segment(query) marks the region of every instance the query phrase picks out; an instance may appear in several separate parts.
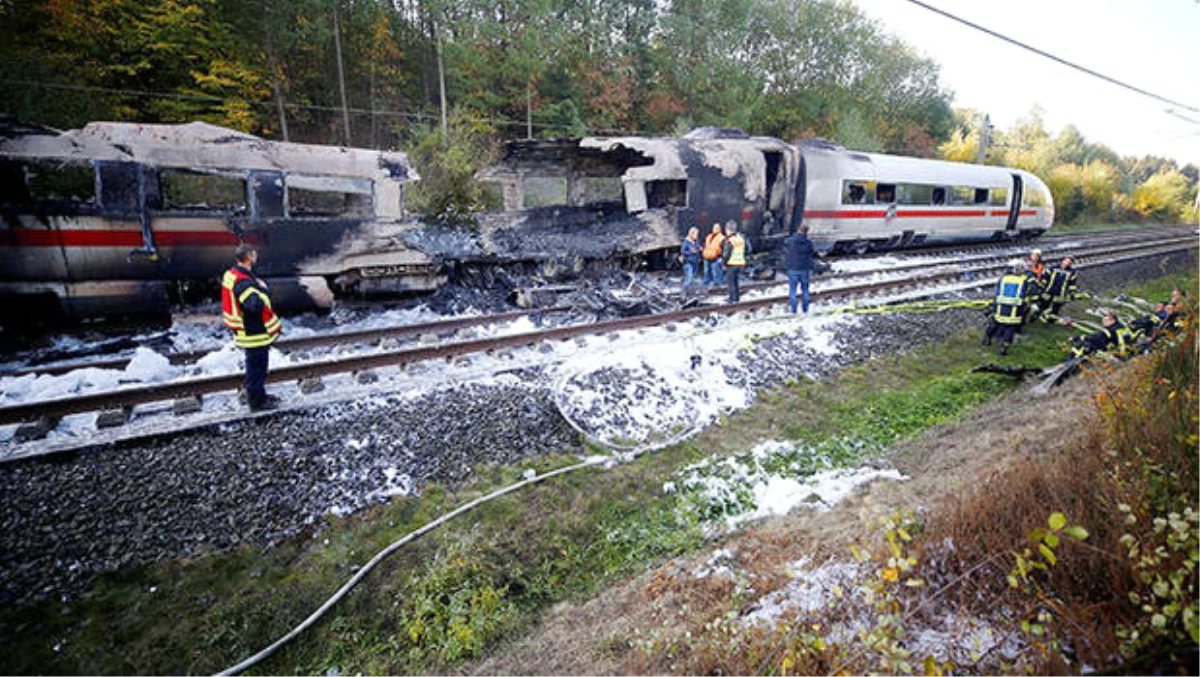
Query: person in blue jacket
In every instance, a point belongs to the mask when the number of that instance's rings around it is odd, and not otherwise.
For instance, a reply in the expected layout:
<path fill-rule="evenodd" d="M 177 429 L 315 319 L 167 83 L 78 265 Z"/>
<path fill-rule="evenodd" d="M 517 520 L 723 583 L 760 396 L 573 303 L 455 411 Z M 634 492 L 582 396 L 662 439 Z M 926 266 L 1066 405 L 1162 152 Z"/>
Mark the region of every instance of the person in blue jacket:
<path fill-rule="evenodd" d="M 790 309 L 793 314 L 797 313 L 798 304 L 797 299 L 797 286 L 800 286 L 803 313 L 807 313 L 809 308 L 809 287 L 811 274 L 814 267 L 814 260 L 815 250 L 812 242 L 807 236 L 809 230 L 807 225 L 801 225 L 798 231 L 785 239 L 785 267 L 788 276 Z"/>
<path fill-rule="evenodd" d="M 702 246 L 699 241 L 699 228 L 691 227 L 681 245 L 681 255 L 684 275 L 683 284 L 683 291 L 686 292 L 696 284 L 701 263 Z"/>

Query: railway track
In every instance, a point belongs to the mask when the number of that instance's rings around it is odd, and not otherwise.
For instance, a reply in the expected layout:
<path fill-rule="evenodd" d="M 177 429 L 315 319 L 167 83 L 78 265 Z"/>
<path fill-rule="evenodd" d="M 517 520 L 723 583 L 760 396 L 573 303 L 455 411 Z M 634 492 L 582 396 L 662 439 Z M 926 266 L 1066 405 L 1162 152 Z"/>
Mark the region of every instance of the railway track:
<path fill-rule="evenodd" d="M 788 302 L 786 293 L 773 292 L 774 283 L 763 285 L 738 304 L 699 303 L 670 312 L 548 328 L 488 338 L 442 341 L 426 345 L 345 355 L 277 367 L 269 374 L 268 383 L 297 382 L 302 389 L 321 390 L 322 379 L 348 373 L 365 386 L 378 378 L 377 371 L 389 367 L 405 368 L 429 360 L 458 360 L 481 354 L 500 355 L 521 348 L 662 325 L 670 325 L 705 317 L 760 313 Z M 37 440 L 55 427 L 62 417 L 89 412 L 105 412 L 119 424 L 137 407 L 174 400 L 173 410 L 189 414 L 201 409 L 200 398 L 217 393 L 237 391 L 243 375 L 235 374 L 186 379 L 0 407 L 0 425 L 23 424 L 12 437 L 17 443 Z M 894 274 L 892 279 L 855 282 L 862 277 L 879 277 L 879 270 L 843 275 L 836 281 L 849 284 L 812 290 L 812 300 L 826 304 L 907 294 L 908 298 L 988 288 L 1007 264 L 1008 255 L 978 254 L 955 263 L 933 266 L 927 261 L 912 264 L 903 270 L 920 270 L 914 275 Z M 488 322 L 506 321 L 531 315 L 526 311 L 474 318 L 466 318 L 391 329 L 383 329 L 292 339 L 292 347 L 358 343 L 400 335 L 443 336 Z M 1095 246 L 1071 251 L 1081 266 L 1092 267 L 1197 248 L 1194 235 L 1157 241 Z M 225 419 L 243 418 L 249 415 L 240 410 L 223 414 Z M 12 449 L 0 461 L 29 455 Z M 57 451 L 72 447 L 66 443 L 56 446 Z M 74 448 L 94 443 L 83 439 Z M 559 312 L 560 306 L 537 312 Z M 179 416 L 183 429 L 187 416 Z"/>
<path fill-rule="evenodd" d="M 295 338 L 285 337 L 273 345 L 284 354 L 324 347 L 419 339 L 426 343 L 468 329 L 501 324 L 528 317 L 539 323 L 548 316 L 561 315 L 580 309 L 569 305 L 553 305 L 531 309 L 475 316 L 463 316 L 442 320 L 381 328 L 333 332 Z M 865 279 L 875 276 L 902 274 L 936 265 L 977 266 L 1012 256 L 1012 242 L 997 242 L 976 246 L 957 246 L 895 252 L 901 259 L 912 258 L 883 270 L 848 271 L 836 274 L 838 279 L 848 280 Z M 1081 236 L 1068 235 L 1042 241 L 1043 260 L 1053 263 L 1060 255 L 1082 253 L 1096 247 L 1125 243 L 1176 242 L 1194 236 L 1190 229 L 1168 228 L 1130 234 L 1124 231 L 1099 233 L 1086 236 L 1091 242 L 1082 249 L 1076 240 Z M 58 375 L 82 368 L 111 369 L 122 370 L 130 364 L 128 355 L 86 360 L 70 360 L 0 371 L 0 377 L 17 377 L 27 375 Z M 192 350 L 168 353 L 164 355 L 172 365 L 192 364 L 209 354 L 212 350 Z M 765 281 L 743 281 L 742 288 L 745 292 L 780 285 L 778 280 Z M 706 297 L 720 297 L 726 293 L 724 288 L 706 289 Z M 864 258 L 851 255 L 827 259 L 834 263 Z M 952 262 L 930 262 L 940 256 L 954 257 Z M 133 340 L 126 337 L 114 343 L 127 347 Z"/>

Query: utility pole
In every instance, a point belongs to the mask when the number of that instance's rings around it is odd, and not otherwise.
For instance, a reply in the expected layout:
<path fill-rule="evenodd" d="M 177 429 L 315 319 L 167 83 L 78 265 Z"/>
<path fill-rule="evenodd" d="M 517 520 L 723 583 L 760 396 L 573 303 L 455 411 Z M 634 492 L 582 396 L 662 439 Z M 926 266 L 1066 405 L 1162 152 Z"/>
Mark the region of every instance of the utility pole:
<path fill-rule="evenodd" d="M 989 115 L 985 114 L 981 125 L 977 164 L 984 164 L 986 159 L 987 149 L 989 142 L 989 133 L 991 128 Z"/>
<path fill-rule="evenodd" d="M 340 37 L 340 25 L 337 8 L 339 0 L 333 0 L 333 26 L 339 83 L 341 97 L 343 121 L 345 133 L 345 139 L 347 147 L 351 145 L 351 132 L 345 85 L 345 80 Z"/>

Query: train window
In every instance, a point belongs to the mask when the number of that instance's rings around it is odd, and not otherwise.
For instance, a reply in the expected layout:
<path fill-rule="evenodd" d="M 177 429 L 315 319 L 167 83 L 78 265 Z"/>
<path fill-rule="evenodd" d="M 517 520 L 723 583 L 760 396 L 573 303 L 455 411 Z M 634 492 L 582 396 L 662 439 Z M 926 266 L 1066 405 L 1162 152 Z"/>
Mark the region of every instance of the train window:
<path fill-rule="evenodd" d="M 1024 193 L 1026 205 L 1032 207 L 1043 207 L 1047 206 L 1047 200 L 1043 191 L 1039 189 L 1031 187 L 1027 187 Z"/>
<path fill-rule="evenodd" d="M 524 194 L 523 203 L 523 208 L 532 208 L 553 205 L 567 205 L 567 182 L 566 177 L 528 176 L 523 179 Z"/>
<path fill-rule="evenodd" d="M 973 204 L 974 198 L 974 189 L 966 186 L 954 186 L 951 191 L 950 204 L 955 205 L 964 205 Z"/>
<path fill-rule="evenodd" d="M 931 204 L 936 205 L 942 205 L 946 204 L 946 188 L 939 186 L 932 189 Z"/>
<path fill-rule="evenodd" d="M 646 182 L 647 203 L 649 208 L 659 208 L 671 206 L 681 207 L 687 205 L 687 180 L 658 180 Z"/>
<path fill-rule="evenodd" d="M 1007 203 L 1007 196 L 1008 190 L 1005 188 L 994 188 L 990 190 L 990 199 L 989 204 L 993 206 L 1005 206 Z"/>
<path fill-rule="evenodd" d="M 623 201 L 624 189 L 621 177 L 594 177 L 590 176 L 584 178 L 584 199 L 586 204 L 613 202 L 619 203 Z"/>
<path fill-rule="evenodd" d="M 289 186 L 287 193 L 288 197 L 288 212 L 294 216 L 368 216 L 372 207 L 370 197 L 352 193 L 308 190 Z"/>
<path fill-rule="evenodd" d="M 977 204 L 986 204 L 988 201 L 988 189 L 984 188 L 975 188 L 974 203 Z"/>
<path fill-rule="evenodd" d="M 243 178 L 223 175 L 198 173 L 179 170 L 163 170 L 159 174 L 164 209 L 207 209 L 229 211 L 240 213 L 246 211 L 246 183 Z"/>
<path fill-rule="evenodd" d="M 932 204 L 933 186 L 917 184 L 900 184 L 898 187 L 898 203 L 909 205 L 927 205 Z"/>
<path fill-rule="evenodd" d="M 876 203 L 883 204 L 888 204 L 896 202 L 896 186 L 893 184 L 878 184 L 876 191 Z"/>
<path fill-rule="evenodd" d="M 287 199 L 289 214 L 296 216 L 338 216 L 358 217 L 371 215 L 373 208 L 372 185 L 370 181 L 331 177 L 321 177 L 298 175 L 288 175 L 286 182 Z"/>
<path fill-rule="evenodd" d="M 15 166 L 16 171 L 24 170 L 24 180 L 18 179 L 25 188 L 15 191 L 26 199 L 37 201 L 64 201 L 86 203 L 94 202 L 96 196 L 95 168 L 89 163 L 30 162 Z"/>
<path fill-rule="evenodd" d="M 874 186 L 873 182 L 857 182 L 845 181 L 843 187 L 843 204 L 866 204 L 874 200 Z"/>

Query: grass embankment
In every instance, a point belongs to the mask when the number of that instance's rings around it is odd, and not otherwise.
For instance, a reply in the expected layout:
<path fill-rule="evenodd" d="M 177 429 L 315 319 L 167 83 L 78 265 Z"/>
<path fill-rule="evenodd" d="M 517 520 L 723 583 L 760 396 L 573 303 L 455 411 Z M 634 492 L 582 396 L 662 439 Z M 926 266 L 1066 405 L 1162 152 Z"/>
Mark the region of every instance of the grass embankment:
<path fill-rule="evenodd" d="M 267 673 L 400 673 L 449 671 L 500 638 L 527 629 L 552 602 L 587 599 L 605 586 L 633 577 L 667 558 L 699 550 L 705 538 L 706 512 L 690 492 L 664 493 L 664 484 L 680 480 L 680 470 L 706 457 L 744 453 L 761 440 L 779 440 L 822 451 L 820 464 L 792 457 L 778 466 L 799 474 L 858 461 L 931 426 L 956 419 L 974 405 L 1017 387 L 1008 376 L 969 372 L 982 361 L 1045 367 L 1062 359 L 1066 328 L 1035 326 L 1004 360 L 978 345 L 979 332 L 851 369 L 826 382 L 796 383 L 764 396 L 761 402 L 686 443 L 609 470 L 586 469 L 494 501 L 402 549 L 375 570 L 319 624 L 255 669 Z M 13 674 L 210 673 L 228 667 L 268 645 L 306 617 L 378 550 L 454 507 L 517 480 L 529 466 L 541 472 L 575 462 L 562 456 L 522 468 L 480 468 L 479 479 L 466 488 L 427 486 L 420 498 L 403 498 L 349 519 L 331 519 L 318 530 L 264 551 L 250 549 L 108 575 L 85 597 L 65 603 L 48 602 L 0 611 L 0 671 Z M 1025 516 L 1046 515 L 1031 493 L 1059 496 L 1064 488 L 1015 490 L 1019 478 L 1003 481 L 1028 506 L 989 528 L 1019 542 L 1027 533 Z M 1146 520 L 1172 498 L 1125 500 Z M 1091 512 L 1079 510 L 1070 516 L 1096 534 Z M 1081 559 L 1072 551 L 1052 573 L 1075 572 L 1064 563 Z M 1140 466 L 1127 470 L 1132 481 L 1154 476 Z M 1053 472 L 1025 472 L 1026 482 L 1045 481 Z M 977 547 L 991 554 L 1007 544 L 980 541 Z M 958 522 L 969 524 L 972 507 L 964 503 Z M 953 520 L 945 526 L 924 525 L 928 533 L 955 529 Z M 805 665 L 804 654 L 789 655 L 793 665 Z"/>

